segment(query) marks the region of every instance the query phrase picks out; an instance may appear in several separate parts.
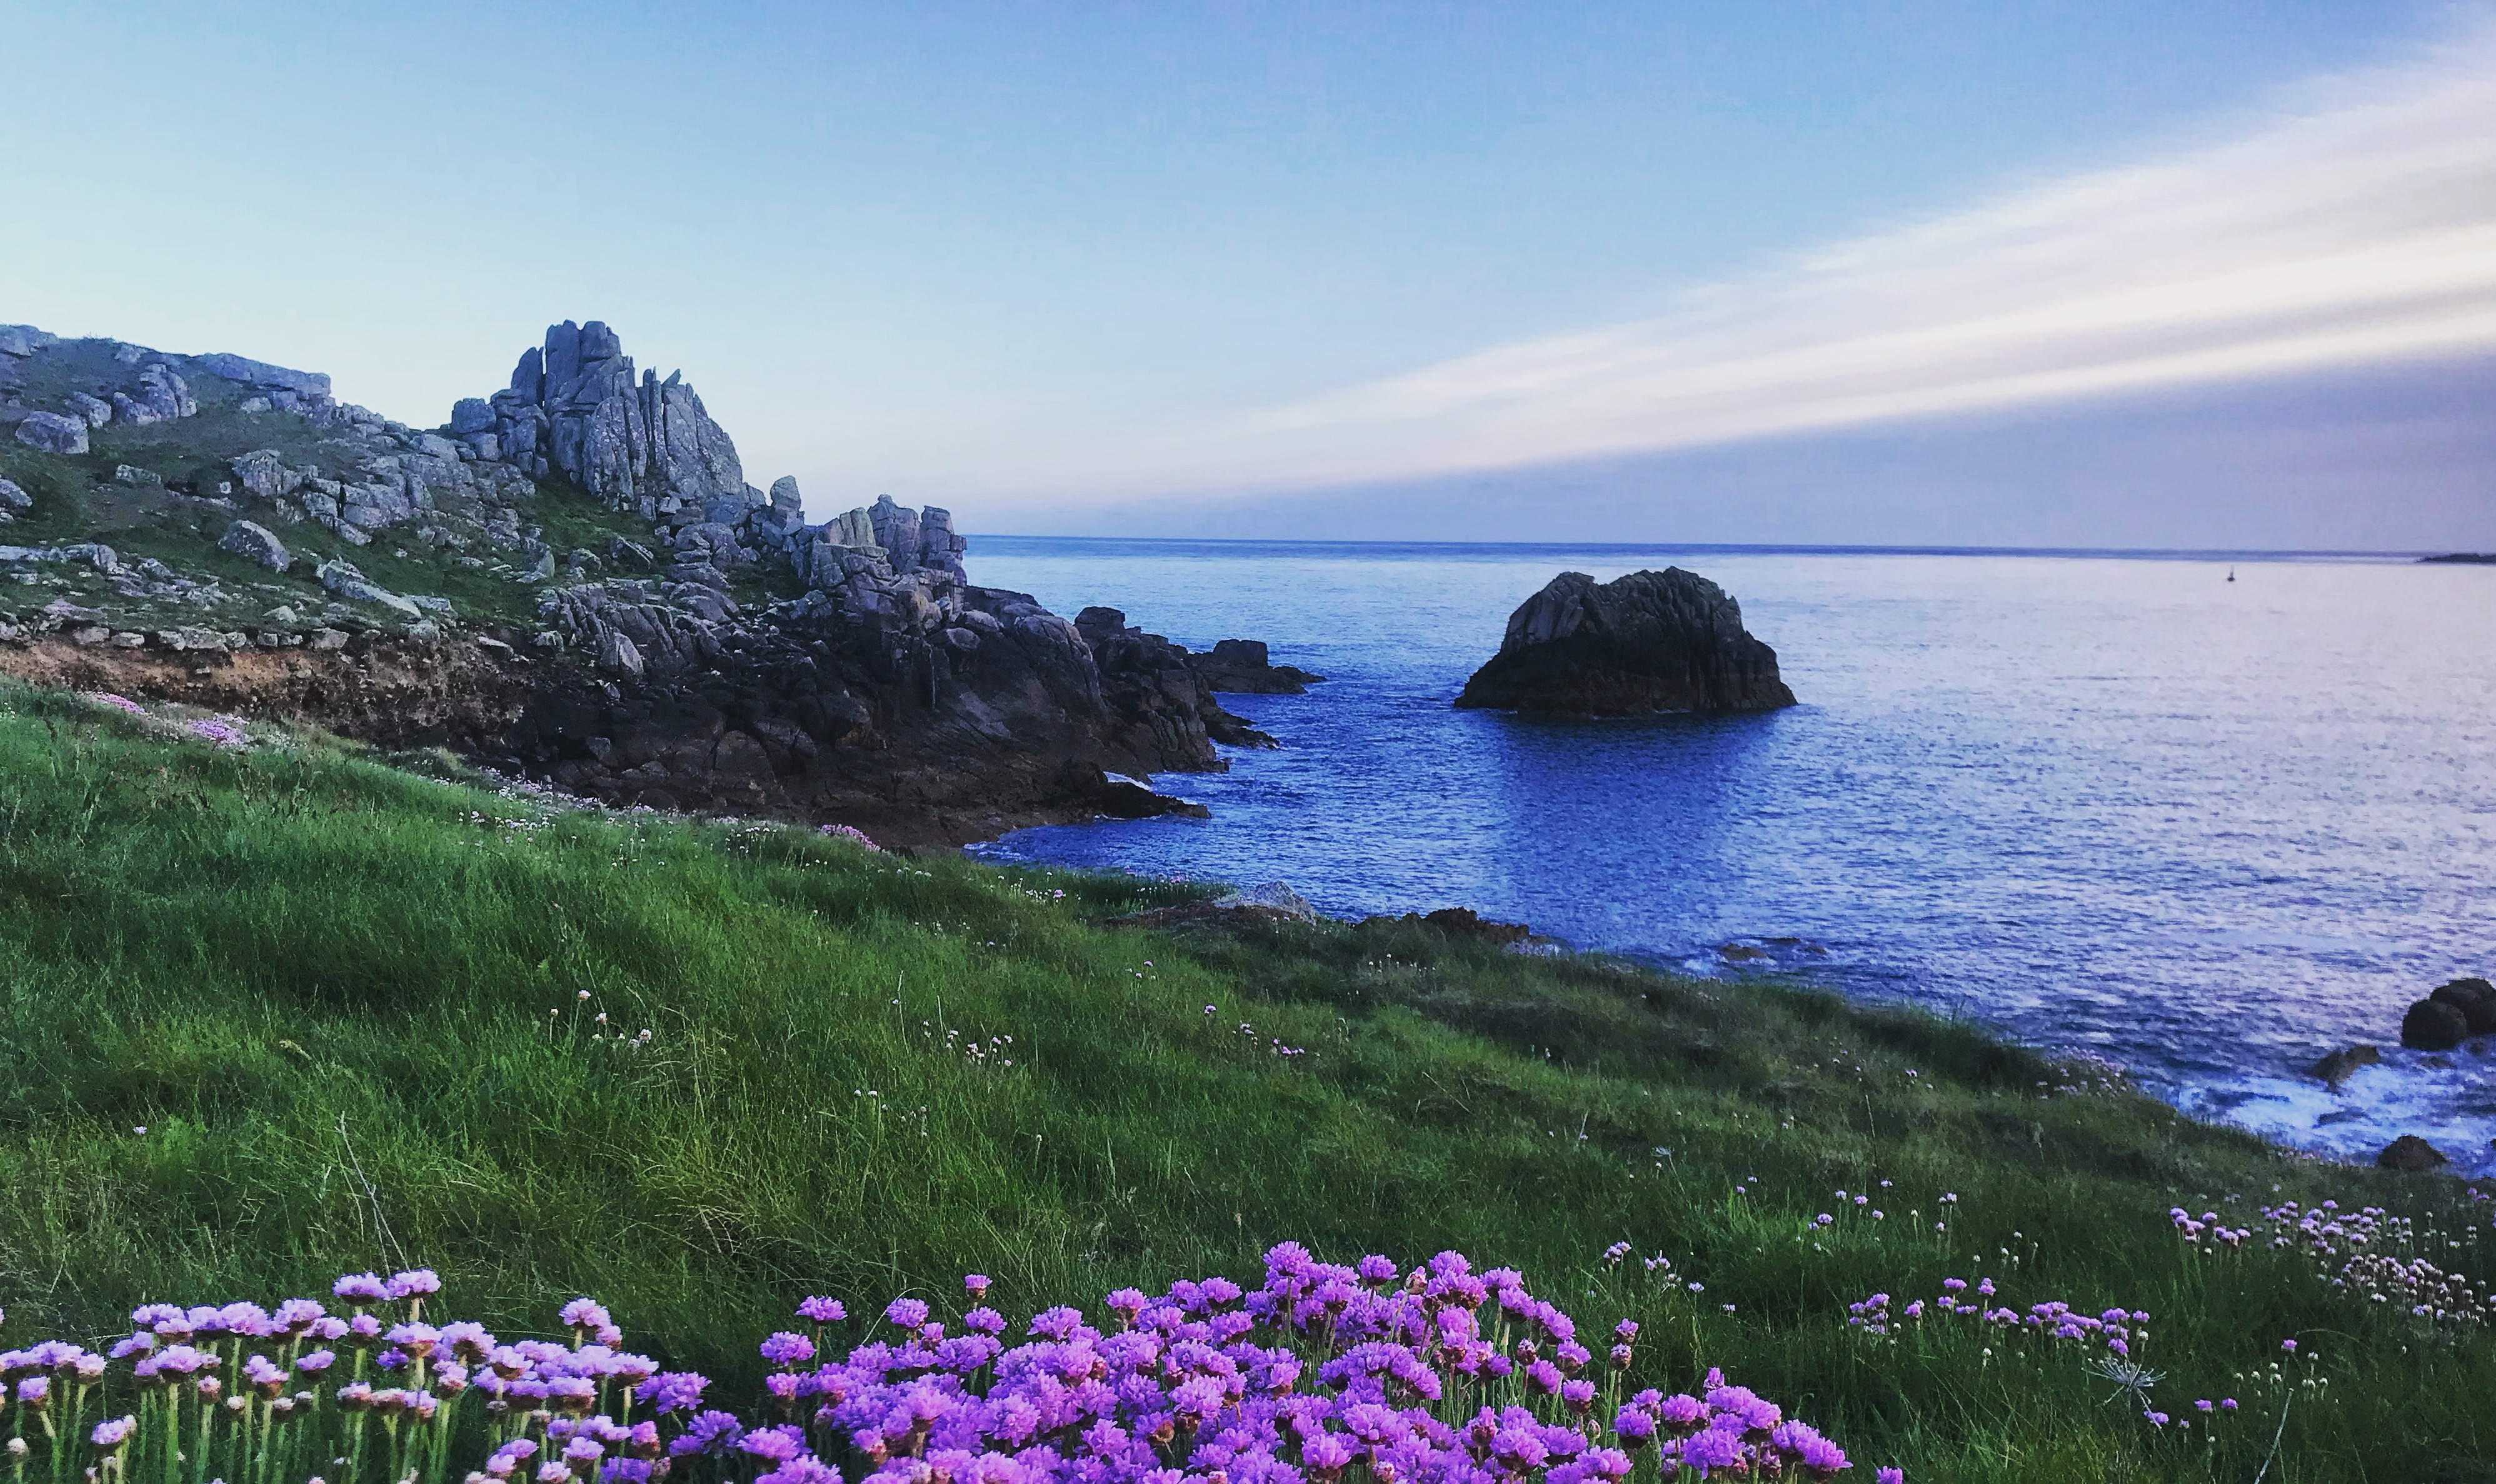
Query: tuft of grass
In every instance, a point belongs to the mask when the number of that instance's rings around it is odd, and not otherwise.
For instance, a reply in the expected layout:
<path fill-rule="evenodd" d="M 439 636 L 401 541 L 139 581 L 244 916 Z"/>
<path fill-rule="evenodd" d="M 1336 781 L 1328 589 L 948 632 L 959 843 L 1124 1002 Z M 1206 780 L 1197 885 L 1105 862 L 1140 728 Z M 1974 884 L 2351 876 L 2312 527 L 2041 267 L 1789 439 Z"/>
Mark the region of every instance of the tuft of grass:
<path fill-rule="evenodd" d="M 965 1269 L 993 1275 L 1005 1306 L 1028 1308 L 1219 1271 L 1253 1280 L 1263 1249 L 1295 1238 L 1330 1259 L 1382 1251 L 1408 1265 L 1447 1247 L 1515 1268 L 1587 1324 L 1641 1320 L 1635 1384 L 1686 1389 L 1708 1365 L 1798 1409 L 1865 1462 L 1904 1464 L 1911 1479 L 2252 1478 L 2293 1393 L 2270 1480 L 2489 1478 L 2491 1343 L 2338 1293 L 2298 1250 L 2205 1251 L 2177 1238 L 2168 1208 L 2213 1209 L 2236 1225 L 2275 1199 L 2376 1201 L 2416 1219 L 2419 1254 L 2484 1283 L 2486 1211 L 2453 1183 L 2313 1164 L 1954 1023 L 1792 989 L 1680 980 L 1599 957 L 1527 959 L 1415 925 L 1205 921 L 1143 932 L 1104 920 L 1201 896 L 1202 887 L 883 855 L 787 827 L 557 810 L 431 762 L 429 778 L 315 737 L 236 755 L 59 695 L 8 690 L 0 714 L 0 1342 L 112 1334 L 133 1305 L 318 1293 L 337 1272 L 419 1262 L 443 1273 L 449 1304 L 512 1335 L 549 1331 L 562 1299 L 598 1295 L 642 1348 L 750 1390 L 763 1369 L 749 1347 L 805 1294 L 951 1296 Z M 2002 1303 L 2142 1310 L 2157 1406 L 2196 1427 L 2154 1429 L 2074 1351 L 2020 1341 L 1965 1320 L 1858 1333 L 1846 1306 L 1874 1292 L 1930 1297 L 1947 1277 L 1996 1282 Z M 2215 1428 L 2190 1407 L 2225 1395 L 2243 1405 Z"/>

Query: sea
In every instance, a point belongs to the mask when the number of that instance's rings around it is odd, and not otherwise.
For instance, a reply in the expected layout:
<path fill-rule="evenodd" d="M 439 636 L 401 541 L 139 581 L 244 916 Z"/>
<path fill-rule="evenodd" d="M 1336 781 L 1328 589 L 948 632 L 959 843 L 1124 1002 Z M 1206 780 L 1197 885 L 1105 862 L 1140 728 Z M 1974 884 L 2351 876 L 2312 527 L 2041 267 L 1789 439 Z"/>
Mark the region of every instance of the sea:
<path fill-rule="evenodd" d="M 1154 775 L 1151 787 L 1206 805 L 1212 817 L 1031 828 L 975 850 L 989 858 L 1289 887 L 1340 917 L 1466 907 L 1566 942 L 1704 976 L 1786 975 L 1868 1001 L 1914 1002 L 2047 1050 L 2102 1057 L 2175 1106 L 2336 1159 L 2369 1159 L 2397 1134 L 2422 1134 L 2469 1173 L 2496 1170 L 2496 1054 L 2401 1050 L 2402 1010 L 2449 977 L 2496 974 L 2496 569 L 2364 557 L 1655 546 L 1132 541 L 987 537 L 971 541 L 972 580 L 1029 593 L 1060 614 L 1100 603 L 1192 649 L 1241 636 L 1328 679 L 1300 696 L 1225 698 L 1282 746 L 1225 750 L 1227 773 Z M 1465 678 L 1499 647 L 1508 614 L 1561 571 L 1610 577 L 1669 565 L 1707 575 L 1735 597 L 1801 704 L 1773 714 L 1560 723 L 1451 708 Z M 2321 1055 L 2361 1041 L 2384 1051 L 2335 1093 L 2303 1071 Z"/>

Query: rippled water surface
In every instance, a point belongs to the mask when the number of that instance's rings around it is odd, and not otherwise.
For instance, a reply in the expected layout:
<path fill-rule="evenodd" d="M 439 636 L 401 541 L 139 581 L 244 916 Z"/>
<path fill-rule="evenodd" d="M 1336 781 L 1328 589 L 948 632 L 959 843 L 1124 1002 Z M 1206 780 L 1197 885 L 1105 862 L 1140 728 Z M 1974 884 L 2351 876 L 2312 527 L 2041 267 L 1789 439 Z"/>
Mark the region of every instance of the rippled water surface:
<path fill-rule="evenodd" d="M 2487 1169 L 2496 1121 L 2496 1056 L 2398 1051 L 2398 1019 L 2407 1003 L 2456 974 L 2496 974 L 2496 570 L 2371 561 L 2238 561 L 2184 559 L 1543 547 L 1128 542 L 985 538 L 972 542 L 973 580 L 1030 592 L 1062 614 L 1101 602 L 1192 648 L 1232 635 L 1269 640 L 1276 658 L 1333 677 L 1302 696 L 1232 699 L 1285 748 L 1232 754 L 1227 775 L 1158 775 L 1156 787 L 1207 804 L 1214 818 L 1024 830 L 989 850 L 1015 858 L 1290 885 L 1343 915 L 1463 905 L 1576 942 L 1711 972 L 1774 963 L 1857 993 L 1902 995 L 1989 1021 L 2031 1042 L 2105 1054 L 2181 1105 L 2343 1155 L 2369 1156 L 2397 1132 L 2421 1132 L 2470 1169 Z M 1449 700 L 1498 643 L 1511 609 L 1563 569 L 1610 576 L 1668 564 L 1698 570 L 1733 593 L 1803 704 L 1776 715 L 1554 725 L 1451 709 Z M 2353 1039 L 2385 1045 L 2387 1057 L 2332 1096 L 2296 1069 Z"/>

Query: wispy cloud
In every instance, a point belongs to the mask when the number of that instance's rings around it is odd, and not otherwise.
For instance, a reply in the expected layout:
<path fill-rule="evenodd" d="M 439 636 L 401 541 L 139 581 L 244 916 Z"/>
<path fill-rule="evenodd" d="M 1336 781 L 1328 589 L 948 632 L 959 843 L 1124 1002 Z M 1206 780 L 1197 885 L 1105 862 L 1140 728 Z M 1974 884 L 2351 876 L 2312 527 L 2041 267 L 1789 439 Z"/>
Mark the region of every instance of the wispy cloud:
<path fill-rule="evenodd" d="M 2231 138 L 2151 160 L 2026 187 L 1920 225 L 1862 237 L 1697 292 L 1654 317 L 1503 346 L 1127 451 L 1110 482 L 1180 485 L 1291 486 L 1371 480 L 1702 445 L 1782 432 L 2496 348 L 2496 25 L 2397 65 L 2321 82 Z"/>

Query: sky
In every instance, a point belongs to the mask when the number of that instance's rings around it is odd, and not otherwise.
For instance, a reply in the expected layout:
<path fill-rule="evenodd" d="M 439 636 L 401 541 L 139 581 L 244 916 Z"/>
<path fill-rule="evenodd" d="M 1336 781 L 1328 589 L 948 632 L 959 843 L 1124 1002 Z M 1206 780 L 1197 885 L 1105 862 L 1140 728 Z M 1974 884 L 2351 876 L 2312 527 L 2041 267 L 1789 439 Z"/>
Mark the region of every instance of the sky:
<path fill-rule="evenodd" d="M 683 371 L 738 444 L 753 482 L 796 474 L 817 519 L 879 494 L 952 507 L 964 530 L 1222 536 L 2393 549 L 2496 546 L 2496 10 L 2418 0 L 1783 3 L 532 6 L 0 4 L 16 66 L 0 123 L 11 209 L 0 225 L 0 320 L 329 371 L 344 397 L 422 425 L 497 386 L 550 321 L 605 319 L 642 366 Z"/>

